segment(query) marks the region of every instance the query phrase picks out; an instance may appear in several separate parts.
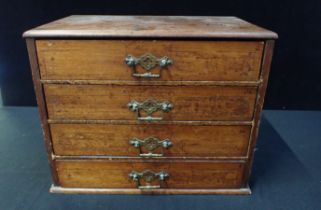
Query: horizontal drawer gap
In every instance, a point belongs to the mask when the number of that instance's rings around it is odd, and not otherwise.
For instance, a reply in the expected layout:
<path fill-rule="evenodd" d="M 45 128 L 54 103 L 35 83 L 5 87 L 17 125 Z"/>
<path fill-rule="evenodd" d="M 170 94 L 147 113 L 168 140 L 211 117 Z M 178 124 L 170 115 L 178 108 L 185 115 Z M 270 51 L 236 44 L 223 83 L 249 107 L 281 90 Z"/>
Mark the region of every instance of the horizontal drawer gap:
<path fill-rule="evenodd" d="M 113 160 L 125 160 L 123 159 L 130 161 L 150 161 L 148 162 L 163 161 L 167 162 L 170 161 L 186 161 L 184 160 L 193 161 L 199 161 L 203 162 L 210 161 L 219 161 L 230 162 L 228 161 L 237 162 L 243 162 L 247 160 L 249 158 L 245 157 L 164 157 L 151 158 L 133 157 L 116 156 L 92 155 L 72 156 L 58 155 L 54 155 L 53 153 L 52 158 L 53 159 L 64 159 L 68 160 L 87 159 L 95 159 L 93 160 L 99 159 L 106 160 L 104 159 Z"/>
<path fill-rule="evenodd" d="M 192 125 L 251 125 L 255 122 L 251 121 L 166 121 L 148 122 L 132 120 L 92 120 L 80 119 L 76 120 L 72 119 L 48 119 L 48 123 L 53 124 L 63 123 L 66 124 L 147 124 L 145 125 L 152 124 L 163 124 Z"/>
<path fill-rule="evenodd" d="M 228 162 L 237 163 L 245 163 L 247 162 L 247 158 L 241 158 L 237 157 L 233 158 L 229 157 L 230 158 L 209 158 L 205 157 L 199 158 L 185 158 L 187 159 L 179 158 L 148 158 L 132 157 L 100 156 L 60 156 L 52 154 L 51 156 L 53 160 L 57 160 L 64 161 L 62 160 L 71 161 L 84 161 L 88 160 L 89 161 L 93 160 L 98 161 L 102 161 L 123 162 L 142 162 L 144 163 L 151 162 L 200 162 L 204 163 L 205 162 L 222 162 L 226 163 Z"/>
<path fill-rule="evenodd" d="M 179 86 L 186 85 L 196 85 L 194 86 L 203 85 L 210 85 L 223 86 L 227 85 L 236 86 L 257 86 L 261 84 L 262 80 L 256 81 L 127 81 L 109 80 L 111 81 L 105 80 L 42 80 L 40 81 L 44 84 L 56 84 L 77 85 L 162 85 L 166 86 L 166 85 L 170 86 L 175 85 Z"/>

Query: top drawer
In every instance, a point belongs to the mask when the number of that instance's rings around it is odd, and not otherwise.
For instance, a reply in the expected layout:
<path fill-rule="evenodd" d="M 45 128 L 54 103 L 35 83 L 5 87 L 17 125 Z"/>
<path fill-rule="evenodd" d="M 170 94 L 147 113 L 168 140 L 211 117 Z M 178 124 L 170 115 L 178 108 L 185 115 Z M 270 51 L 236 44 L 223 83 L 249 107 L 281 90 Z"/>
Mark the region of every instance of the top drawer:
<path fill-rule="evenodd" d="M 256 81 L 259 77 L 261 60 L 263 49 L 263 42 L 255 41 L 193 41 L 143 40 L 37 40 L 36 43 L 41 75 L 41 79 L 52 80 L 147 80 L 198 81 Z M 131 64 L 136 63 L 135 67 L 131 67 L 125 63 L 126 57 L 133 58 Z M 166 63 L 166 57 L 172 61 L 172 64 Z M 166 67 L 159 67 L 163 64 Z M 134 57 L 127 57 L 130 55 Z"/>

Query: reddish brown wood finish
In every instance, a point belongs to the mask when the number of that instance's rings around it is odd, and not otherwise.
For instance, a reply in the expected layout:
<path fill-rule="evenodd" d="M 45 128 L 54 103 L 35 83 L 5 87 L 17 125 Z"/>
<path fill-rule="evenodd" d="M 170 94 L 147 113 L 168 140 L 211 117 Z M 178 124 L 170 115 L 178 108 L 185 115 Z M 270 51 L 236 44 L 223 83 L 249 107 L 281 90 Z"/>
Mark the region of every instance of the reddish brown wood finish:
<path fill-rule="evenodd" d="M 44 25 L 31 30 L 24 33 L 24 37 L 39 37 L 43 38 L 47 37 L 64 38 L 76 37 L 85 38 L 144 38 L 148 39 L 151 38 L 203 38 L 207 39 L 211 38 L 240 39 L 276 39 L 278 35 L 273 32 L 254 25 L 236 17 L 208 17 L 204 16 L 200 17 L 184 16 L 105 16 L 73 15 Z"/>
<path fill-rule="evenodd" d="M 257 41 L 245 41 L 241 42 L 237 41 L 197 41 L 149 40 L 51 40 L 37 40 L 37 46 L 41 75 L 41 79 L 68 80 L 131 80 L 137 81 L 151 80 L 150 78 L 138 78 L 132 76 L 133 71 L 131 67 L 127 66 L 124 61 L 128 54 L 138 57 L 147 53 L 150 53 L 159 58 L 166 56 L 173 60 L 173 64 L 162 70 L 157 66 L 149 72 L 156 74 L 161 74 L 161 77 L 152 80 L 194 81 L 257 81 L 259 77 L 262 52 L 264 43 Z M 137 64 L 136 71 L 142 73 L 147 72 Z"/>
<path fill-rule="evenodd" d="M 59 183 L 58 180 L 55 163 L 53 162 L 52 157 L 53 152 L 52 151 L 52 145 L 51 140 L 50 129 L 47 120 L 47 112 L 44 93 L 43 90 L 40 80 L 39 72 L 39 68 L 37 60 L 37 54 L 35 44 L 35 40 L 31 38 L 26 39 L 26 40 L 30 63 L 35 92 L 36 92 L 36 98 L 38 106 L 40 117 L 41 125 L 43 132 L 44 139 L 51 171 L 53 183 L 57 185 Z"/>
<path fill-rule="evenodd" d="M 272 60 L 273 52 L 275 41 L 273 40 L 266 40 L 265 45 L 264 54 L 262 59 L 261 76 L 260 76 L 262 81 L 263 81 L 259 87 L 257 99 L 256 106 L 254 114 L 254 126 L 253 126 L 250 140 L 249 153 L 249 157 L 247 165 L 247 169 L 245 170 L 244 183 L 248 183 L 251 172 L 253 161 L 254 156 L 254 152 L 257 140 L 259 130 L 261 115 L 263 107 L 266 90 L 268 82 L 269 73 Z"/>
<path fill-rule="evenodd" d="M 54 184 L 50 192 L 77 193 L 142 194 L 250 194 L 247 184 L 250 174 L 269 72 L 275 38 L 276 34 L 233 17 L 157 17 L 137 16 L 133 17 L 115 16 L 71 16 L 26 32 L 28 50 L 43 131 Z M 123 64 L 119 63 L 128 52 L 136 56 L 152 49 L 159 58 L 168 52 L 178 62 L 167 70 L 162 70 L 162 78 L 150 80 L 131 78 L 129 69 Z M 131 99 L 141 101 L 152 97 L 160 101 L 169 100 L 174 103 L 174 110 L 164 114 L 164 120 L 152 123 L 135 121 L 135 113 L 129 111 L 126 105 Z M 155 134 L 161 138 L 171 138 L 174 143 L 173 147 L 165 151 L 165 158 L 143 158 L 135 157 L 137 151 L 129 146 L 126 141 L 133 136 L 143 138 Z M 155 171 L 166 170 L 170 173 L 170 177 L 160 189 L 144 190 L 137 189 L 127 174 L 132 170 L 140 171 L 150 169 Z M 104 52 L 109 50 L 109 56 L 105 61 Z M 119 38 L 131 38 L 123 41 Z M 128 69 L 122 71 L 123 66 Z M 216 61 L 214 66 L 212 60 Z"/>
<path fill-rule="evenodd" d="M 175 125 L 155 125 L 101 124 L 50 124 L 52 135 L 53 147 L 56 155 L 70 155 L 74 156 L 81 155 L 94 155 L 121 156 L 138 157 L 139 153 L 138 149 L 129 144 L 129 139 L 138 138 L 142 140 L 148 137 L 153 136 L 162 140 L 167 138 L 174 144 L 169 148 L 164 150 L 164 157 L 170 157 L 187 158 L 192 157 L 196 158 L 205 157 L 238 158 L 247 156 L 248 142 L 251 129 L 251 126 L 223 126 Z M 153 153 L 162 154 L 161 147 L 153 151 Z M 143 153 L 149 152 L 144 146 Z"/>
<path fill-rule="evenodd" d="M 114 160 L 110 161 L 106 160 L 57 160 L 56 162 L 59 179 L 62 187 L 73 187 L 96 188 L 136 188 L 135 182 L 130 179 L 128 174 L 133 171 L 141 172 L 146 170 L 150 170 L 156 172 L 165 171 L 169 174 L 169 178 L 162 184 L 162 188 L 187 189 L 193 189 L 234 188 L 240 188 L 242 184 L 244 165 L 242 162 L 191 162 L 187 161 L 183 162 L 171 161 L 131 161 L 132 162 Z M 150 184 L 155 185 L 159 184 L 158 180 Z"/>
<path fill-rule="evenodd" d="M 127 104 L 133 100 L 135 100 L 141 103 L 148 99 L 153 99 L 161 102 L 168 101 L 172 103 L 174 107 L 169 113 L 155 113 L 154 116 L 163 116 L 163 120 L 246 120 L 252 120 L 257 88 L 255 87 L 237 87 L 205 86 L 182 86 L 178 87 L 164 86 L 159 87 L 155 86 L 120 86 L 86 85 L 58 85 L 44 84 L 49 117 L 51 119 L 100 119 L 123 120 L 134 120 L 137 118 L 136 113 L 129 110 Z"/>

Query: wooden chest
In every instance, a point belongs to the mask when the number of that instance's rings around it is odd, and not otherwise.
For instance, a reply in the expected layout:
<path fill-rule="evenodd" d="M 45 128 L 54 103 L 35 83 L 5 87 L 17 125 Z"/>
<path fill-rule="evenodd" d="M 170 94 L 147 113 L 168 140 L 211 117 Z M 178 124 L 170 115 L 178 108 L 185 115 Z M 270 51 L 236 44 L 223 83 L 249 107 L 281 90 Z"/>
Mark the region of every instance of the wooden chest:
<path fill-rule="evenodd" d="M 267 82 L 274 43 L 277 34 L 234 17 L 191 17 L 123 16 L 71 16 L 25 32 L 36 94 L 53 180 L 51 192 L 77 193 L 172 194 L 250 194 L 248 183 Z"/>

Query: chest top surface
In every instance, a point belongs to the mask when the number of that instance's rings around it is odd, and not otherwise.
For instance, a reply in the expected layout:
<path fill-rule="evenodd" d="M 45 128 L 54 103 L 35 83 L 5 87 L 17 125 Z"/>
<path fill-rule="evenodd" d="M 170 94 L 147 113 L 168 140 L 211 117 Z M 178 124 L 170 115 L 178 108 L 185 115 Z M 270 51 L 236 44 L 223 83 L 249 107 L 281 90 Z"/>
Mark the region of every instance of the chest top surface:
<path fill-rule="evenodd" d="M 66 38 L 70 37 L 99 38 L 219 38 L 228 39 L 232 38 L 245 39 L 276 39 L 278 34 L 260 27 L 235 17 L 183 16 L 107 16 L 85 15 L 73 15 L 38 27 L 24 33 L 24 37 L 46 38 L 55 37 L 59 37 Z"/>

